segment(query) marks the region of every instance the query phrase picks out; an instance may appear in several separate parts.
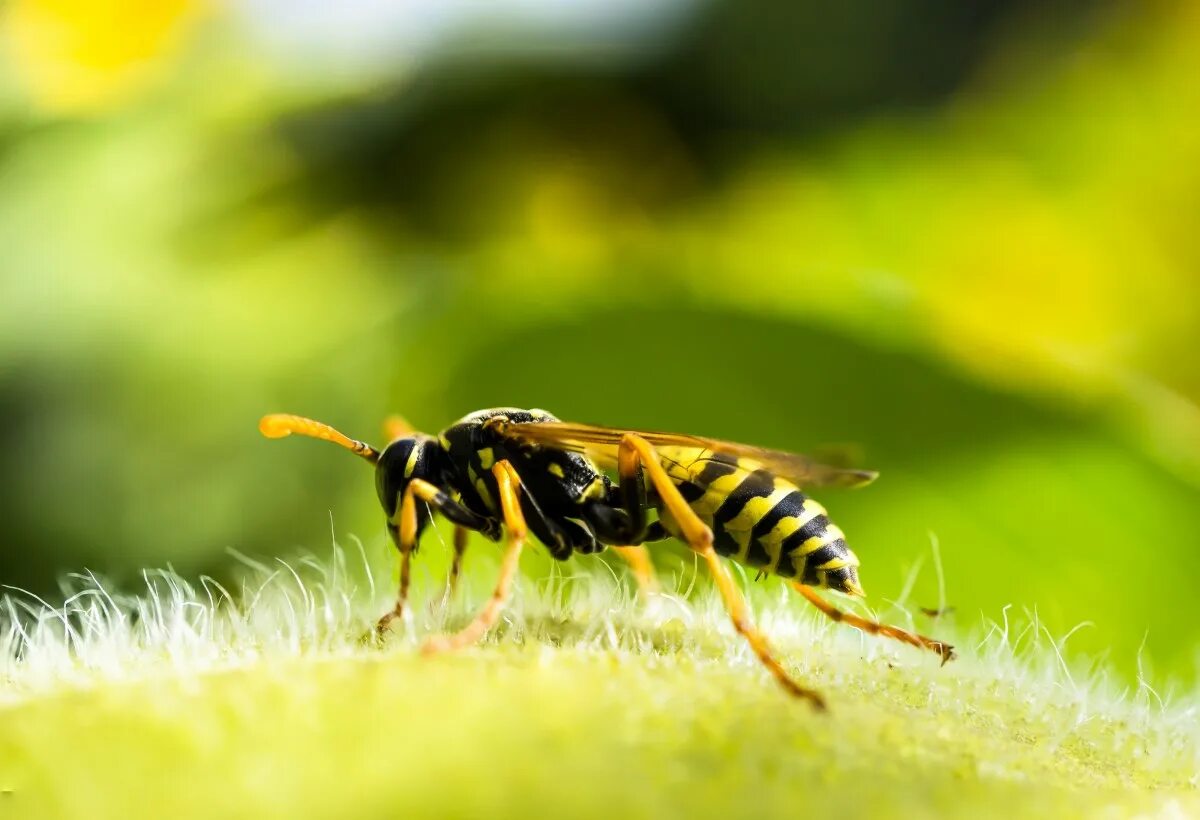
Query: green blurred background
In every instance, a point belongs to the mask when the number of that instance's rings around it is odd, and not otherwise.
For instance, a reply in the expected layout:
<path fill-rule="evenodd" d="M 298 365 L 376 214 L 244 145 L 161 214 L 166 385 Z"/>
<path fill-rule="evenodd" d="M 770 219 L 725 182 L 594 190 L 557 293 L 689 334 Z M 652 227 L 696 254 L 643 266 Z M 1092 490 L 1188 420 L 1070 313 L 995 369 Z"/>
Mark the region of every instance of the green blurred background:
<path fill-rule="evenodd" d="M 906 571 L 924 560 L 915 602 L 937 603 L 930 535 L 939 540 L 949 599 L 963 624 L 1034 610 L 1055 635 L 1091 620 L 1069 645 L 1132 672 L 1143 639 L 1155 676 L 1195 681 L 1200 633 L 1200 223 L 1200 5 L 1187 2 L 979 2 L 698 2 L 370 2 L 11 0 L 0 12 L 0 581 L 52 594 L 60 574 L 87 566 L 129 585 L 146 565 L 226 576 L 235 571 L 228 547 L 263 558 L 325 549 L 357 535 L 383 567 L 387 553 L 370 478 L 360 462 L 321 444 L 265 442 L 254 425 L 264 411 L 302 412 L 375 442 L 383 415 L 398 410 L 429 431 L 481 406 L 542 406 L 567 419 L 695 432 L 797 450 L 854 441 L 883 478 L 863 492 L 822 495 L 864 562 L 863 583 L 876 602 L 899 595 Z"/>

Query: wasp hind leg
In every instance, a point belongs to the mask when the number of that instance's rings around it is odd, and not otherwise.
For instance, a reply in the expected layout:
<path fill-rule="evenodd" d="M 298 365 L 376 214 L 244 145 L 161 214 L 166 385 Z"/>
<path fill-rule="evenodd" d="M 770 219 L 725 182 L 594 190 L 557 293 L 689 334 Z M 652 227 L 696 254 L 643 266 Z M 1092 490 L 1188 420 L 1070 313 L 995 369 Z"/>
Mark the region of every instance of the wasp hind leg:
<path fill-rule="evenodd" d="M 506 459 L 493 465 L 492 472 L 497 482 L 507 541 L 496 586 L 487 604 L 468 625 L 455 634 L 430 639 L 422 648 L 422 654 L 432 654 L 459 649 L 476 643 L 494 626 L 510 595 L 512 582 L 518 570 L 520 556 L 527 533 L 526 521 L 520 507 L 519 494 L 521 483 L 515 470 Z"/>
<path fill-rule="evenodd" d="M 413 478 L 406 487 L 400 505 L 400 525 L 388 524 L 388 531 L 401 556 L 399 584 L 396 601 L 391 610 L 383 615 L 377 623 L 374 632 L 376 638 L 381 637 L 394 621 L 402 617 L 407 603 L 411 577 L 410 566 L 412 554 L 415 550 L 418 534 L 417 502 L 423 502 L 456 524 L 455 555 L 452 567 L 453 581 L 457 579 L 457 568 L 461 562 L 460 543 L 465 550 L 466 541 L 465 530 L 489 532 L 493 524 L 450 498 L 435 486 L 420 478 Z M 464 536 L 459 538 L 458 531 L 464 531 Z"/>
<path fill-rule="evenodd" d="M 869 634 L 880 635 L 920 648 L 939 653 L 943 665 L 956 657 L 954 649 L 950 644 L 899 628 L 864 618 L 839 609 L 824 599 L 812 588 L 797 581 L 792 581 L 791 585 L 804 597 L 833 621 L 844 623 Z"/>
<path fill-rule="evenodd" d="M 635 434 L 626 434 L 622 439 L 618 452 L 618 467 L 621 480 L 627 486 L 640 479 L 643 473 L 648 476 L 661 500 L 677 523 L 688 546 L 704 559 L 715 581 L 735 630 L 745 638 L 760 661 L 790 694 L 805 699 L 816 709 L 825 710 L 825 701 L 819 693 L 802 685 L 790 676 L 775 657 L 764 635 L 751 623 L 747 605 L 731 574 L 714 549 L 712 532 L 689 506 L 661 465 L 656 452 L 651 444 Z"/>

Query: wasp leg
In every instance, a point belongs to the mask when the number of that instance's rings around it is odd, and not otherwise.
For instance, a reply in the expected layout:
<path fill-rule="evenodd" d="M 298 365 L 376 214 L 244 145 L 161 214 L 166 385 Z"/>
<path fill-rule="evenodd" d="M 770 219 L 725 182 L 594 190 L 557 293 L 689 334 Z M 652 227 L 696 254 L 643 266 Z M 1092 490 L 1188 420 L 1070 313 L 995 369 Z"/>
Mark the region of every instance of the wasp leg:
<path fill-rule="evenodd" d="M 652 445 L 635 434 L 624 434 L 618 452 L 618 469 L 622 481 L 631 480 L 641 469 L 648 475 L 659 497 L 674 519 L 688 545 L 705 560 L 718 588 L 734 627 L 747 641 L 759 659 L 790 694 L 808 700 L 817 710 L 825 710 L 825 702 L 820 694 L 803 686 L 791 677 L 774 656 L 764 635 L 751 624 L 745 600 L 728 570 L 714 549 L 712 532 L 689 506 L 661 465 L 659 458 Z"/>
<path fill-rule="evenodd" d="M 496 586 L 488 602 L 471 623 L 453 635 L 440 637 L 429 640 L 422 649 L 423 655 L 458 649 L 478 642 L 495 624 L 509 596 L 513 579 L 519 567 L 519 559 L 527 532 L 526 522 L 520 506 L 518 493 L 521 487 L 520 479 L 515 470 L 507 460 L 501 460 L 493 466 L 492 473 L 497 482 L 507 541 Z"/>
<path fill-rule="evenodd" d="M 383 634 L 390 626 L 392 622 L 402 617 L 407 601 L 410 582 L 410 568 L 412 547 L 401 546 L 395 532 L 396 528 L 389 524 L 388 530 L 396 544 L 401 557 L 398 592 L 393 608 L 379 618 L 372 633 L 377 638 L 381 638 Z"/>
<path fill-rule="evenodd" d="M 385 439 L 389 443 L 398 439 L 407 437 L 411 435 L 415 432 L 414 428 L 402 417 L 398 415 L 390 415 L 383 421 L 383 428 Z"/>
<path fill-rule="evenodd" d="M 842 611 L 824 599 L 812 588 L 793 580 L 790 584 L 803 596 L 833 621 L 842 622 L 869 634 L 885 636 L 916 647 L 933 651 L 939 654 L 943 665 L 956 657 L 952 646 L 942 641 L 926 637 L 903 629 L 860 617 L 851 613 Z"/>
<path fill-rule="evenodd" d="M 402 616 L 407 600 L 410 583 L 410 558 L 415 549 L 418 533 L 417 502 L 422 501 L 455 523 L 458 528 L 471 529 L 487 533 L 492 532 L 493 523 L 457 503 L 436 487 L 423 479 L 413 478 L 405 489 L 399 509 L 399 526 L 388 523 L 388 530 L 401 556 L 399 587 L 396 601 L 392 609 L 380 618 L 375 627 L 376 636 L 381 635 L 393 621 Z"/>
<path fill-rule="evenodd" d="M 659 592 L 660 588 L 655 570 L 648 551 L 645 546 L 638 545 L 634 546 L 616 546 L 612 547 L 619 557 L 628 563 L 637 581 L 639 590 L 644 596 Z"/>
<path fill-rule="evenodd" d="M 453 551 L 451 564 L 447 574 L 440 606 L 445 607 L 452 601 L 456 590 L 461 572 L 463 558 L 468 542 L 470 529 L 457 524 L 454 529 L 453 540 Z M 432 613 L 435 609 L 435 601 L 429 601 L 429 609 Z"/>
<path fill-rule="evenodd" d="M 447 579 L 447 598 L 453 597 L 458 583 L 461 571 L 463 558 L 468 542 L 469 530 L 461 526 L 455 526 L 453 541 L 453 556 Z"/>

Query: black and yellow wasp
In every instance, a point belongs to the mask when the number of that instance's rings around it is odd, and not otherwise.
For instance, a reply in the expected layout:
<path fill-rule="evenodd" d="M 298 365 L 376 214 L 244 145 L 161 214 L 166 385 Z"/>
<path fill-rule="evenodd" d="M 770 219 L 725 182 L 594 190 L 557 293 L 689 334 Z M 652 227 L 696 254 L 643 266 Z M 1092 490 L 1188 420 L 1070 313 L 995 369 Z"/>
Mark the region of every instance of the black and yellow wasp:
<path fill-rule="evenodd" d="M 397 418 L 389 427 L 390 443 L 381 451 L 310 419 L 284 414 L 268 415 L 260 421 L 260 432 L 273 439 L 294 433 L 324 439 L 350 449 L 376 466 L 376 489 L 386 514 L 388 531 L 402 558 L 396 605 L 376 625 L 380 633 L 403 612 L 408 593 L 410 559 L 435 510 L 456 525 L 449 585 L 454 588 L 470 530 L 506 544 L 499 578 L 491 598 L 475 619 L 458 633 L 428 642 L 427 653 L 457 648 L 476 642 L 495 624 L 507 598 L 528 530 L 558 559 L 613 547 L 631 564 L 643 586 L 654 584 L 651 566 L 643 544 L 671 537 L 680 539 L 705 560 L 736 629 L 786 689 L 822 708 L 822 696 L 794 681 L 774 657 L 763 635 L 750 622 L 744 597 L 720 556 L 789 580 L 796 590 L 830 617 L 860 629 L 938 652 L 944 662 L 954 656 L 949 644 L 837 610 L 814 591 L 817 586 L 861 597 L 857 558 L 819 503 L 805 495 L 798 487 L 860 486 L 874 479 L 875 473 L 827 466 L 800 455 L 689 435 L 625 430 L 562 422 L 545 411 L 502 408 L 473 412 L 435 436 L 417 433 Z M 616 484 L 600 468 L 616 471 Z"/>

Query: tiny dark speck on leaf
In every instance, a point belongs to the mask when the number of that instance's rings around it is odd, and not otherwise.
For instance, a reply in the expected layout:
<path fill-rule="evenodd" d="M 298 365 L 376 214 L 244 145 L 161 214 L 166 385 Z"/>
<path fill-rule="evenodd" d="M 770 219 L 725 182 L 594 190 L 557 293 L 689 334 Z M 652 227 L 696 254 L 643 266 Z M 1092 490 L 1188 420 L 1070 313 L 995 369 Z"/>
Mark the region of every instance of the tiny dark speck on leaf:
<path fill-rule="evenodd" d="M 951 606 L 939 609 L 933 608 L 921 607 L 920 610 L 923 614 L 931 618 L 936 618 L 953 614 L 955 611 L 955 607 Z"/>

